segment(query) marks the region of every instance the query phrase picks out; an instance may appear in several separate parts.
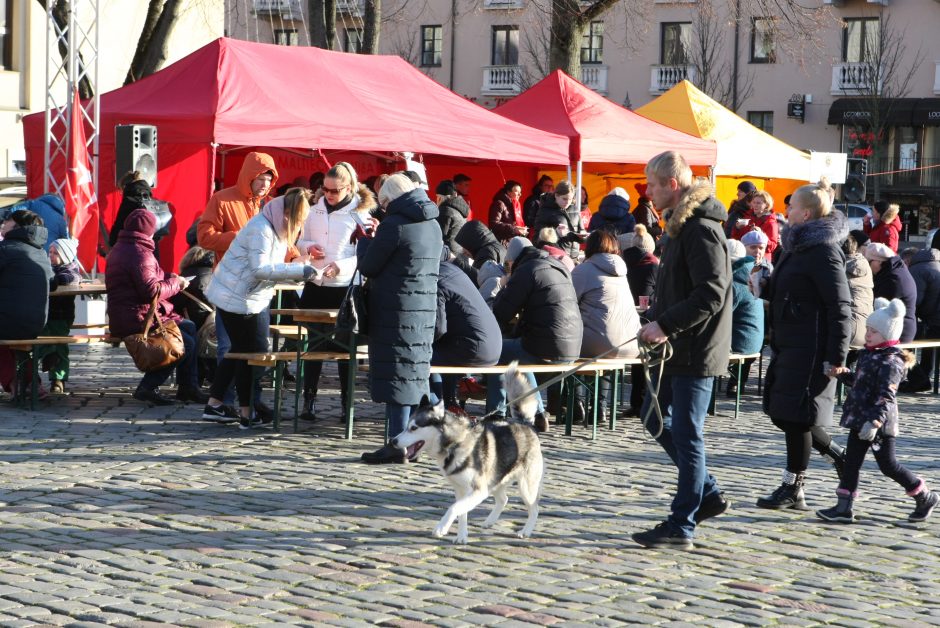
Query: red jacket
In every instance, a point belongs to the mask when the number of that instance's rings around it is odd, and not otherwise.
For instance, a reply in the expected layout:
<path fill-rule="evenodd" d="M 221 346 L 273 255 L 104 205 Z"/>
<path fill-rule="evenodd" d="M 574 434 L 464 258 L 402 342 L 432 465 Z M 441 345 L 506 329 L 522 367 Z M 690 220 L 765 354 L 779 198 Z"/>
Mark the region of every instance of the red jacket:
<path fill-rule="evenodd" d="M 775 213 L 771 211 L 767 214 L 759 218 L 753 218 L 752 223 L 755 227 L 760 229 L 767 235 L 768 239 L 765 255 L 770 258 L 780 243 L 779 226 Z"/>
<path fill-rule="evenodd" d="M 878 221 L 874 226 L 867 217 L 863 223 L 864 231 L 868 234 L 871 242 L 876 242 L 883 243 L 897 253 L 898 251 L 901 222 L 900 218 L 896 217 L 889 222 Z"/>

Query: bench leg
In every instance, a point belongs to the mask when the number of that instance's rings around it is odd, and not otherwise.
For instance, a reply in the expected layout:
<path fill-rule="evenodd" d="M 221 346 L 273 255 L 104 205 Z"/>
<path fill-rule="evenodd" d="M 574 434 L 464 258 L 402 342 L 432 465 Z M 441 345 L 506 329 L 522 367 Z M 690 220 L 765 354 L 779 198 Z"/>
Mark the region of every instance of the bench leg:
<path fill-rule="evenodd" d="M 591 439 L 595 441 L 597 434 L 597 430 L 599 406 L 600 371 L 595 371 L 594 376 L 594 381 L 593 402 L 591 414 L 592 418 L 592 430 Z"/>
<path fill-rule="evenodd" d="M 571 437 L 574 412 L 574 407 L 576 396 L 577 377 L 573 375 L 566 379 L 567 405 L 565 415 L 565 435 Z"/>
<path fill-rule="evenodd" d="M 274 416 L 273 423 L 275 431 L 280 431 L 280 425 L 281 403 L 282 391 L 283 375 L 285 363 L 278 359 L 275 364 L 274 385 Z"/>
<path fill-rule="evenodd" d="M 713 382 L 708 414 L 712 416 L 716 416 L 717 412 L 717 402 L 716 391 L 720 386 L 720 377 L 714 377 Z"/>
<path fill-rule="evenodd" d="M 734 418 L 737 419 L 738 418 L 740 402 L 741 398 L 741 390 L 743 386 L 742 377 L 742 371 L 743 361 L 739 360 L 737 363 L 737 379 L 738 385 L 736 389 L 736 394 L 734 414 Z"/>
<path fill-rule="evenodd" d="M 612 373 L 612 382 L 611 391 L 612 397 L 611 402 L 609 422 L 609 430 L 614 431 L 616 424 L 616 416 L 619 411 L 620 383 L 621 369 L 615 369 Z"/>
<path fill-rule="evenodd" d="M 303 334 L 302 323 L 297 323 L 298 337 L 296 347 L 296 379 L 294 395 L 295 402 L 294 406 L 293 429 L 294 433 L 297 433 L 299 429 L 299 418 L 300 398 L 301 392 L 304 386 L 304 364 L 301 358 L 302 353 L 307 351 L 307 336 Z"/>
<path fill-rule="evenodd" d="M 933 394 L 938 394 L 938 385 L 940 385 L 940 356 L 937 355 L 940 353 L 940 348 L 935 348 L 932 354 L 933 380 Z"/>

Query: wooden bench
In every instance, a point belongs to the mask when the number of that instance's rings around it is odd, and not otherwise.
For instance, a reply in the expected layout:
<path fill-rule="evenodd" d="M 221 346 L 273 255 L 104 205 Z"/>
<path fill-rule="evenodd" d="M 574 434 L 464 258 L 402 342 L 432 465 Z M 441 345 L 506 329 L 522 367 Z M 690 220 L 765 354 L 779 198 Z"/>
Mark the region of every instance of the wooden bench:
<path fill-rule="evenodd" d="M 40 364 L 35 355 L 36 348 L 42 346 L 88 343 L 93 336 L 40 336 L 32 339 L 0 340 L 0 347 L 6 347 L 15 353 L 25 355 L 22 359 L 15 359 L 15 379 L 13 395 L 14 402 L 19 405 L 24 403 L 23 397 L 22 384 L 25 380 L 25 371 L 27 364 L 32 364 L 29 408 L 34 411 L 38 395 L 40 380 Z"/>
<path fill-rule="evenodd" d="M 297 360 L 306 361 L 331 361 L 350 360 L 351 356 L 349 352 L 341 351 L 308 351 L 301 353 L 294 351 L 245 353 L 235 352 L 229 352 L 224 356 L 229 359 L 246 361 L 249 366 L 269 368 L 274 367 L 275 371 L 274 378 L 275 393 L 274 408 L 274 426 L 275 430 L 280 430 L 280 417 L 281 395 L 283 380 L 283 369 L 286 364 Z M 366 347 L 360 347 L 349 366 L 349 379 L 347 383 L 347 399 L 352 400 L 355 389 L 355 377 L 357 360 L 367 359 Z M 353 404 L 349 403 L 346 409 L 346 439 L 352 439 L 353 415 Z M 294 431 L 298 431 L 300 385 L 295 390 L 295 408 L 293 425 Z"/>

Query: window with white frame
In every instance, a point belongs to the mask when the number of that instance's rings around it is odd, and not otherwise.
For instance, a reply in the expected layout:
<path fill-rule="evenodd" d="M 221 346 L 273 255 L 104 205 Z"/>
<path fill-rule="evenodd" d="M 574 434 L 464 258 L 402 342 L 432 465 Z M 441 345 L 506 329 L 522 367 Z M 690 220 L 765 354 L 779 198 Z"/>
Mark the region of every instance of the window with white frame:
<path fill-rule="evenodd" d="M 421 27 L 421 67 L 438 67 L 442 65 L 442 51 L 443 29 L 441 25 L 426 25 Z"/>
<path fill-rule="evenodd" d="M 750 59 L 751 63 L 775 63 L 775 47 L 773 21 L 771 18 L 754 18 L 752 23 L 751 40 L 751 52 Z"/>
<path fill-rule="evenodd" d="M 274 34 L 275 44 L 285 46 L 295 46 L 299 45 L 298 30 L 296 29 L 275 29 Z"/>
<path fill-rule="evenodd" d="M 661 40 L 661 65 L 685 65 L 689 63 L 692 37 L 692 24 L 688 22 L 662 23 Z"/>
<path fill-rule="evenodd" d="M 843 61 L 849 63 L 855 63 L 871 61 L 877 57 L 880 34 L 879 18 L 851 18 L 844 20 L 843 35 Z"/>
<path fill-rule="evenodd" d="M 603 43 L 604 21 L 594 21 L 585 27 L 583 34 L 581 53 L 581 64 L 601 64 L 603 61 Z"/>
<path fill-rule="evenodd" d="M 0 0 L 0 70 L 13 70 L 13 0 Z"/>
<path fill-rule="evenodd" d="M 518 65 L 519 61 L 519 31 L 518 26 L 510 26 L 502 25 L 492 27 L 492 36 L 491 65 L 497 66 Z"/>

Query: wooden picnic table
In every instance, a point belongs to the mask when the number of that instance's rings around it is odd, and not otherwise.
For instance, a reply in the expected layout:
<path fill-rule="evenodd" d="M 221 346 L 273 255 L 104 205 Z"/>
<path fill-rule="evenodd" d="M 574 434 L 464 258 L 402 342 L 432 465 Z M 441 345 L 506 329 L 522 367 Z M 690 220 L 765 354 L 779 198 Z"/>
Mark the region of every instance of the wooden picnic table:
<path fill-rule="evenodd" d="M 94 280 L 92 281 L 84 281 L 78 284 L 59 286 L 54 290 L 49 292 L 51 297 L 58 296 L 85 296 L 98 295 L 106 293 L 105 283 L 102 281 Z"/>

